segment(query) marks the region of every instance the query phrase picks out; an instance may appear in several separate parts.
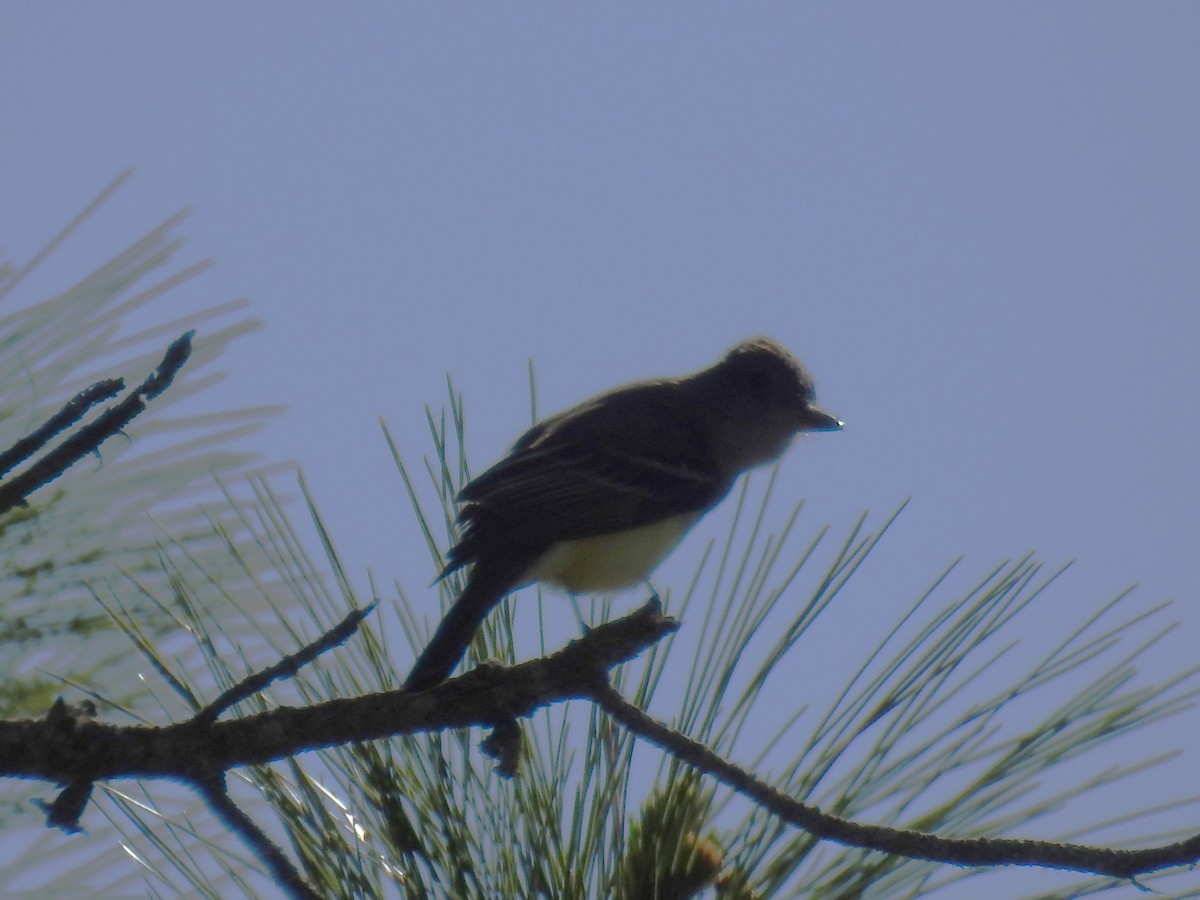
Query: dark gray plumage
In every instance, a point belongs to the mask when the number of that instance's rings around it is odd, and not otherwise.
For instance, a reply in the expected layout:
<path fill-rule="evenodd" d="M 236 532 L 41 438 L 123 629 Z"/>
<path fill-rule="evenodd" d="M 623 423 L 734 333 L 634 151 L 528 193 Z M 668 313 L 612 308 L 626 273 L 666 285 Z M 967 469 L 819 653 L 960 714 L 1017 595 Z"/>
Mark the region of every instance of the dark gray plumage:
<path fill-rule="evenodd" d="M 627 587 L 642 581 L 702 515 L 718 503 L 744 470 L 779 458 L 798 431 L 840 430 L 842 423 L 816 405 L 812 380 L 806 369 L 780 345 L 764 337 L 736 344 L 715 366 L 685 377 L 636 383 L 604 393 L 540 422 L 523 435 L 503 459 L 468 484 L 459 495 L 461 535 L 441 576 L 472 564 L 466 588 L 444 618 L 406 682 L 409 689 L 422 690 L 442 682 L 459 662 L 484 617 L 507 593 L 537 580 L 579 593 Z"/>

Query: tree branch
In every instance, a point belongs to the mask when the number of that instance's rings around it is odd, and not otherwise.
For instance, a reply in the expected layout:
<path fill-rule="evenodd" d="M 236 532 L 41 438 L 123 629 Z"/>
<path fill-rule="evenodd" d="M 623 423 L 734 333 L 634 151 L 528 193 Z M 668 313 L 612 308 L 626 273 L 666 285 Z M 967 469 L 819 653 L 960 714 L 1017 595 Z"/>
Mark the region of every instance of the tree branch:
<path fill-rule="evenodd" d="M 45 780 L 61 784 L 121 778 L 168 778 L 194 782 L 232 767 L 266 763 L 309 750 L 447 728 L 488 727 L 526 716 L 551 703 L 590 696 L 612 667 L 636 655 L 678 627 L 673 620 L 663 617 L 656 602 L 628 616 L 593 629 L 588 635 L 551 656 L 509 668 L 489 663 L 421 694 L 399 690 L 335 700 L 303 708 L 283 707 L 230 721 L 215 722 L 205 710 L 186 722 L 160 727 L 107 725 L 88 719 L 66 719 L 53 713 L 44 719 L 0 722 L 0 776 Z"/>
<path fill-rule="evenodd" d="M 301 875 L 282 850 L 229 798 L 223 773 L 194 782 L 196 787 L 205 799 L 210 807 L 232 831 L 242 838 L 268 866 L 275 883 L 287 892 L 288 896 L 302 900 L 318 900 L 319 896 L 303 879 Z"/>
<path fill-rule="evenodd" d="M 571 699 L 590 699 L 635 734 L 815 836 L 850 846 L 959 866 L 1041 866 L 1132 879 L 1139 874 L 1200 861 L 1200 835 L 1161 847 L 1127 850 L 1043 841 L 992 838 L 954 839 L 921 832 L 855 823 L 795 800 L 627 702 L 609 683 L 608 670 L 638 654 L 677 628 L 653 600 L 631 615 L 598 627 L 549 657 L 508 668 L 490 663 L 423 693 L 397 690 L 299 708 L 284 707 L 227 722 L 214 721 L 224 704 L 215 704 L 187 722 L 161 727 L 103 725 L 86 716 L 66 716 L 58 706 L 43 720 L 0 723 L 0 776 L 42 779 L 66 785 L 72 802 L 50 804 L 57 825 L 68 828 L 86 804 L 88 787 L 96 780 L 122 778 L 169 778 L 196 785 L 223 818 L 231 819 L 222 788 L 224 773 L 231 767 L 266 763 L 309 750 L 449 728 L 486 727 L 509 739 L 514 719 L 526 717 L 544 705 Z M 289 674 L 315 654 L 338 643 L 362 618 L 354 613 L 330 633 L 306 649 L 243 683 L 261 686 L 281 674 Z M 223 697 L 244 697 L 248 692 L 241 684 Z M 238 834 L 250 834 L 240 823 Z"/>
<path fill-rule="evenodd" d="M 158 396 L 168 387 L 191 354 L 191 342 L 194 332 L 188 331 L 170 345 L 158 367 L 125 399 L 106 409 L 93 421 L 85 425 L 28 468 L 0 487 L 0 515 L 24 504 L 29 494 L 60 476 L 73 464 L 99 448 L 103 441 L 120 432 L 146 408 L 146 402 Z M 100 381 L 79 393 L 43 425 L 0 457 L 0 474 L 32 455 L 60 432 L 76 422 L 95 404 L 113 396 L 125 386 L 121 379 Z"/>
<path fill-rule="evenodd" d="M 1200 834 L 1169 845 L 1138 850 L 1120 850 L 1101 847 L 1045 841 L 997 838 L 953 839 L 922 832 L 856 823 L 827 813 L 792 798 L 716 754 L 712 750 L 661 723 L 625 700 L 610 684 L 604 684 L 590 698 L 632 732 L 699 771 L 709 775 L 783 819 L 817 837 L 853 847 L 876 850 L 915 859 L 923 859 L 959 866 L 988 866 L 1011 865 L 1048 867 L 1132 879 L 1137 875 L 1174 866 L 1195 864 L 1200 858 Z"/>

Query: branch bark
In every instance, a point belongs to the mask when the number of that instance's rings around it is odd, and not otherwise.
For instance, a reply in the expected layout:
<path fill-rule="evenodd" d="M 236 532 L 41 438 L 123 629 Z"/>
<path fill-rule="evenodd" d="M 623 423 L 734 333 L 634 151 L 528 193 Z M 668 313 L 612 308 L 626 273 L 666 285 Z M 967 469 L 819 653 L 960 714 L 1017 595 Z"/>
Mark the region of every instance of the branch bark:
<path fill-rule="evenodd" d="M 59 703 L 45 719 L 0 723 L 0 776 L 48 780 L 68 786 L 51 810 L 53 823 L 65 827 L 82 812 L 94 780 L 124 778 L 167 778 L 189 782 L 211 801 L 228 768 L 272 762 L 307 750 L 449 728 L 484 727 L 511 742 L 514 722 L 548 704 L 573 699 L 590 699 L 632 732 L 789 822 L 820 838 L 851 846 L 961 866 L 1015 865 L 1048 867 L 1132 879 L 1139 874 L 1200 861 L 1200 834 L 1172 844 L 1138 850 L 1120 850 L 1086 845 L 998 838 L 960 839 L 848 821 L 797 801 L 695 741 L 661 723 L 629 703 L 610 685 L 608 670 L 638 654 L 677 628 L 654 601 L 629 616 L 600 626 L 553 655 L 512 667 L 487 664 L 426 692 L 391 691 L 299 708 L 285 707 L 230 721 L 215 721 L 211 707 L 185 722 L 161 727 L 113 726 L 65 713 Z M 267 671 L 288 674 L 315 656 L 307 649 Z M 314 644 L 326 649 L 338 642 L 324 637 Z M 260 686 L 268 680 L 260 673 L 246 681 Z M 338 640 L 350 633 L 343 622 Z"/>

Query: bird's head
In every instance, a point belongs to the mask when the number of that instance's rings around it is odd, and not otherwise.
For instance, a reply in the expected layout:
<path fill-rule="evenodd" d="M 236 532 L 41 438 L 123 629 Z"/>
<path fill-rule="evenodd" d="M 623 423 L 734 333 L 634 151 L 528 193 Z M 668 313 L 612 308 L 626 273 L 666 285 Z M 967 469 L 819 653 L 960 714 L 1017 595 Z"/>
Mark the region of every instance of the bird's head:
<path fill-rule="evenodd" d="M 843 423 L 816 404 L 812 377 L 802 363 L 777 342 L 762 336 L 738 342 L 716 365 L 696 375 L 697 388 L 705 394 L 706 407 L 726 422 L 717 433 L 729 435 L 727 445 L 718 449 L 719 454 L 739 470 L 774 460 L 783 452 L 797 433 L 841 430 Z"/>

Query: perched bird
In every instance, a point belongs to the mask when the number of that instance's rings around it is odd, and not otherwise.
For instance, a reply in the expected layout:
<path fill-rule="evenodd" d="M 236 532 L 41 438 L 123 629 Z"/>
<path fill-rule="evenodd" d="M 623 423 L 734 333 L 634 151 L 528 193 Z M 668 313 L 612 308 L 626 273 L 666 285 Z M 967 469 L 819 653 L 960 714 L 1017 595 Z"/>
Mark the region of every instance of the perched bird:
<path fill-rule="evenodd" d="M 779 458 L 798 432 L 840 430 L 843 423 L 816 405 L 812 379 L 804 366 L 779 344 L 761 337 L 739 342 L 714 366 L 684 377 L 646 381 L 617 388 L 543 420 L 524 434 L 502 460 L 466 485 L 458 496 L 460 535 L 441 577 L 470 564 L 466 587 L 441 622 L 408 678 L 406 688 L 423 691 L 445 680 L 464 655 L 482 620 L 509 592 L 537 581 L 578 593 L 613 590 L 641 583 L 702 515 L 724 498 L 741 472 Z"/>

